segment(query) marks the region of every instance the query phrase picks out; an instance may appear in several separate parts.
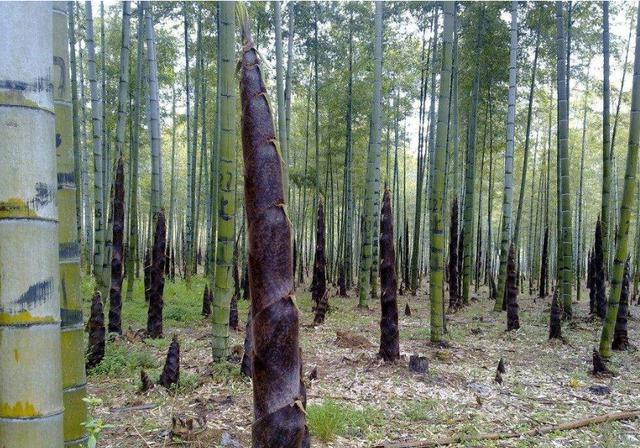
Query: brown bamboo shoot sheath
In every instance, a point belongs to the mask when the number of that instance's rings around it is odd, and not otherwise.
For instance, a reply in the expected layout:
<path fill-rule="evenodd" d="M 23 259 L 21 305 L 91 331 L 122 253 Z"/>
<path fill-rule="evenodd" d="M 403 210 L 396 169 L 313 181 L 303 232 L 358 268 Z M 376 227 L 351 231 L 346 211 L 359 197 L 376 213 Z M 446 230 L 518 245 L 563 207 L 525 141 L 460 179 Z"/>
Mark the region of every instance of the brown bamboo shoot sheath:
<path fill-rule="evenodd" d="M 298 344 L 299 318 L 293 290 L 292 231 L 285 207 L 284 198 L 282 161 L 275 135 L 272 115 L 261 73 L 260 62 L 248 29 L 248 18 L 242 26 L 243 34 L 243 49 L 240 87 L 242 111 L 242 141 L 245 172 L 245 199 L 249 236 L 249 279 L 252 303 L 253 349 L 252 370 L 254 401 L 254 421 L 252 429 L 252 444 L 253 448 L 302 447 L 306 437 L 305 416 L 303 408 L 304 390 L 300 376 L 301 358 Z"/>

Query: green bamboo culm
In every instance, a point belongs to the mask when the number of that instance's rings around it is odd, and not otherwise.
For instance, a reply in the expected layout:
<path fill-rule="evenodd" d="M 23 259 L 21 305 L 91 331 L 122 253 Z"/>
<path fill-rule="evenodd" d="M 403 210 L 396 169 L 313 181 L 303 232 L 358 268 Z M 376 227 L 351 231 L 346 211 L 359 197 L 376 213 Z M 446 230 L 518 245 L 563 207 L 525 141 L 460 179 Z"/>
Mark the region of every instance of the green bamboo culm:
<path fill-rule="evenodd" d="M 628 254 L 628 243 L 631 211 L 634 205 L 634 197 L 636 185 L 636 176 L 640 143 L 640 20 L 638 20 L 636 27 L 636 39 L 631 106 L 629 135 L 627 161 L 622 202 L 620 209 L 620 226 L 616 239 L 616 249 L 612 275 L 612 287 L 610 293 L 606 315 L 602 330 L 599 349 L 600 355 L 605 359 L 609 358 L 621 293 L 625 261 Z M 638 9 L 638 18 L 640 19 L 640 9 Z"/>
<path fill-rule="evenodd" d="M 502 311 L 505 297 L 507 272 L 507 263 L 508 253 L 512 235 L 513 178 L 515 123 L 516 90 L 517 36 L 517 1 L 513 1 L 511 7 L 511 40 L 510 59 L 508 103 L 507 124 L 507 136 L 505 156 L 504 196 L 503 197 L 501 238 L 499 270 L 496 301 L 494 311 Z"/>
<path fill-rule="evenodd" d="M 58 234 L 58 211 L 55 200 L 57 188 L 56 161 L 56 137 L 52 77 L 63 77 L 68 85 L 68 66 L 59 59 L 53 64 L 53 15 L 51 2 L 0 2 L 1 80 L 12 80 L 0 84 L 0 205 L 0 447 L 59 448 L 64 445 L 63 424 L 63 387 L 61 361 L 60 310 L 60 280 Z M 69 211 L 75 221 L 75 191 L 65 196 L 72 202 Z M 71 138 L 71 104 L 68 100 L 68 129 L 64 137 Z M 71 183 L 74 179 L 73 159 L 67 167 Z M 77 245 L 75 222 L 71 221 L 73 225 L 70 241 Z M 72 140 L 66 142 L 68 151 L 72 151 Z M 68 20 L 62 14 L 59 22 Z M 55 96 L 60 95 L 60 82 Z"/>
<path fill-rule="evenodd" d="M 142 105 L 141 101 L 142 89 L 144 42 L 145 27 L 144 22 L 143 9 L 139 3 L 137 14 L 137 26 L 136 79 L 136 83 L 133 100 L 134 108 L 132 112 L 132 130 L 129 165 L 130 174 L 129 195 L 129 217 L 128 221 L 129 225 L 128 245 L 126 266 L 127 278 L 127 300 L 133 300 L 133 295 L 134 279 L 139 276 L 134 273 L 135 266 L 138 261 L 139 244 L 138 201 L 139 165 L 139 152 L 140 122 Z"/>
<path fill-rule="evenodd" d="M 74 172 L 76 188 L 76 216 L 77 236 L 78 242 L 82 244 L 83 227 L 82 222 L 83 205 L 80 186 L 81 182 L 81 162 L 82 158 L 80 148 L 80 105 L 78 95 L 78 75 L 76 55 L 75 16 L 75 2 L 67 1 L 69 58 L 71 74 L 71 90 L 73 142 L 74 166 Z"/>
<path fill-rule="evenodd" d="M 104 225 L 104 193 L 102 135 L 102 105 L 98 93 L 95 53 L 95 49 L 92 8 L 91 1 L 85 1 L 85 9 L 86 43 L 88 54 L 87 62 L 91 96 L 92 126 L 94 169 L 94 252 L 93 256 L 94 274 L 97 286 L 103 297 L 108 297 L 108 287 L 104 282 L 103 270 L 105 234 Z"/>
<path fill-rule="evenodd" d="M 284 164 L 283 177 L 285 200 L 288 204 L 289 176 L 289 163 L 287 133 L 287 122 L 285 108 L 284 68 L 284 63 L 281 22 L 281 5 L 280 1 L 273 1 L 274 10 L 276 58 L 276 73 L 277 95 L 278 138 Z"/>
<path fill-rule="evenodd" d="M 572 318 L 573 258 L 572 225 L 568 141 L 569 125 L 567 91 L 566 60 L 563 8 L 561 1 L 556 1 L 557 42 L 557 80 L 558 102 L 558 128 L 557 133 L 560 182 L 560 195 L 561 230 L 559 234 L 561 238 L 557 245 L 558 254 L 557 259 L 560 284 L 560 297 L 563 308 L 563 318 L 567 320 Z"/>
<path fill-rule="evenodd" d="M 443 202 L 445 182 L 445 162 L 447 141 L 453 49 L 453 41 L 455 6 L 455 2 L 441 2 L 444 12 L 443 52 L 438 109 L 438 118 L 433 168 L 433 175 L 431 179 L 430 212 L 430 269 L 431 329 L 430 338 L 432 342 L 441 342 L 443 334 L 443 299 L 444 241 L 444 217 Z"/>
<path fill-rule="evenodd" d="M 62 378 L 64 408 L 64 432 L 65 446 L 79 446 L 86 441 L 86 432 L 82 424 L 86 419 L 86 405 L 83 400 L 86 395 L 86 380 L 84 346 L 84 331 L 80 285 L 80 250 L 77 230 L 76 195 L 74 143 L 71 92 L 67 69 L 69 60 L 69 16 L 66 2 L 53 2 L 53 93 L 56 131 L 57 185 L 56 203 L 58 208 L 59 221 L 58 230 L 60 279 L 62 296 L 60 306 L 61 328 Z M 73 6 L 68 10 L 73 17 Z"/>
<path fill-rule="evenodd" d="M 382 1 L 375 1 L 375 26 L 374 67 L 374 88 L 372 104 L 372 114 L 369 139 L 370 143 L 367 159 L 367 165 L 361 237 L 361 243 L 359 277 L 359 306 L 367 309 L 370 296 L 371 284 L 371 272 L 373 253 L 373 234 L 375 207 L 379 199 L 375 197 L 379 192 L 379 178 L 376 186 L 376 172 L 379 172 L 381 143 L 380 145 L 381 129 L 380 117 L 381 107 L 382 85 L 382 46 L 383 24 L 383 10 L 384 6 Z"/>
<path fill-rule="evenodd" d="M 151 205 L 152 213 L 155 222 L 155 217 L 162 208 L 162 178 L 161 155 L 161 141 L 159 117 L 159 105 L 158 72 L 156 54 L 156 47 L 152 7 L 151 3 L 143 2 L 146 30 L 147 58 L 149 98 L 149 127 L 151 146 L 151 163 L 152 167 L 151 178 Z"/>
<path fill-rule="evenodd" d="M 235 2 L 221 2 L 219 6 L 220 10 L 219 30 L 220 36 L 221 65 L 219 66 L 220 88 L 220 115 L 221 123 L 218 188 L 217 203 L 217 244 L 216 267 L 211 273 L 216 277 L 211 280 L 215 291 L 212 306 L 212 350 L 214 362 L 226 359 L 229 351 L 229 319 L 231 298 L 233 291 L 233 261 L 235 226 L 235 197 L 234 192 L 236 173 L 235 149 L 236 141 L 236 127 L 235 112 L 236 108 L 235 57 Z"/>
<path fill-rule="evenodd" d="M 464 248 L 462 253 L 458 255 L 463 257 L 462 294 L 464 304 L 468 304 L 470 297 L 470 285 L 473 274 L 474 226 L 474 215 L 475 179 L 476 141 L 476 127 L 477 123 L 479 94 L 481 78 L 480 63 L 480 58 L 476 58 L 475 72 L 469 120 L 468 138 L 466 152 L 465 184 L 464 197 L 463 228 L 463 238 L 462 240 Z M 478 4 L 481 9 L 476 40 L 476 54 L 480 54 L 482 46 L 485 11 L 485 4 Z"/>
<path fill-rule="evenodd" d="M 610 235 L 609 229 L 610 217 L 610 193 L 612 181 L 611 176 L 611 164 L 612 166 L 611 149 L 610 116 L 610 48 L 609 25 L 609 1 L 602 1 L 603 15 L 603 32 L 602 36 L 603 62 L 603 99 L 602 126 L 603 136 L 602 140 L 603 144 L 602 187 L 601 214 L 601 224 L 603 247 L 603 252 L 605 271 L 605 278 L 608 279 Z"/>

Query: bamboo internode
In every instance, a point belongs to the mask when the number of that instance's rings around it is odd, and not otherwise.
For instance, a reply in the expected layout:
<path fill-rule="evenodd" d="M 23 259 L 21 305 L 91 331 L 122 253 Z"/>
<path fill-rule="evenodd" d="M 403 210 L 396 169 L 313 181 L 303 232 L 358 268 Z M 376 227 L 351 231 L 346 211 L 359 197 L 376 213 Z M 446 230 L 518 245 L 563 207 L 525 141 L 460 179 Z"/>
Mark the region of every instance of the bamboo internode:
<path fill-rule="evenodd" d="M 52 7 L 50 3 L 9 2 L 0 4 L 0 57 L 0 69 L 0 175 L 0 447 L 50 448 L 63 446 L 63 410 L 60 342 L 60 288 L 58 259 L 58 212 L 55 200 L 57 187 L 52 72 Z"/>

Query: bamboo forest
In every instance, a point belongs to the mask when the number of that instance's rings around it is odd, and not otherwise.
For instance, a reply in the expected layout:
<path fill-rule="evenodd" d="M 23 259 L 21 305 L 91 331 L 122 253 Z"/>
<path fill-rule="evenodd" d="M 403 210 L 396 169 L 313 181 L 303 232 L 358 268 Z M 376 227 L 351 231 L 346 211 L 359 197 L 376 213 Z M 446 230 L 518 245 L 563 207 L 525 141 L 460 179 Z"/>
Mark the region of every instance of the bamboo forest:
<path fill-rule="evenodd" d="M 637 184 L 640 143 L 640 9 L 638 1 L 327 1 L 94 1 L 0 1 L 0 448 L 62 448 L 213 447 L 217 448 L 640 447 L 640 189 Z"/>

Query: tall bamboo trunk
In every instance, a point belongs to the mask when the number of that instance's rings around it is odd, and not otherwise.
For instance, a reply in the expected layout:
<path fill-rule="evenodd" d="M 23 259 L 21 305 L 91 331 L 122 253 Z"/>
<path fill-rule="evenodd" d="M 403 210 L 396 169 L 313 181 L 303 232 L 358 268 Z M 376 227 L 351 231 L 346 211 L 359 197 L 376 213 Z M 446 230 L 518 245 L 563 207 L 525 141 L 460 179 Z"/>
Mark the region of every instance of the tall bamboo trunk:
<path fill-rule="evenodd" d="M 433 43 L 437 33 L 433 32 L 435 19 L 438 12 L 434 12 L 431 22 L 431 29 L 433 33 L 429 45 L 426 61 L 422 67 L 421 73 L 420 92 L 420 102 L 418 124 L 418 152 L 417 157 L 415 211 L 414 220 L 414 233 L 419 236 L 421 227 L 423 197 L 422 196 L 424 183 L 424 169 L 426 157 L 424 150 L 424 122 L 426 114 L 426 109 L 425 104 L 427 92 L 427 81 L 428 83 L 427 69 L 430 59 L 435 52 L 433 48 Z M 415 296 L 418 286 L 419 263 L 420 247 L 420 238 L 418 237 L 413 239 L 411 252 L 410 269 L 409 288 Z M 425 53 L 426 43 L 424 35 L 426 31 L 426 26 L 423 30 L 422 41 L 422 56 L 421 60 L 425 62 Z"/>
<path fill-rule="evenodd" d="M 169 277 L 172 282 L 176 279 L 172 274 L 171 269 L 173 265 L 171 254 L 173 253 L 175 245 L 175 239 L 174 232 L 175 228 L 176 188 L 177 180 L 175 174 L 176 144 L 176 106 L 175 85 L 172 89 L 172 142 L 171 165 L 171 173 L 170 196 L 168 222 L 167 248 L 169 271 Z"/>
<path fill-rule="evenodd" d="M 58 96 L 61 90 L 52 91 L 53 77 L 62 69 L 66 87 L 68 82 L 67 65 L 52 68 L 52 7 L 50 3 L 7 2 L 0 4 L 0 39 L 1 45 L 0 84 L 0 180 L 0 328 L 0 446 L 42 448 L 63 447 L 63 386 L 61 365 L 60 308 L 60 280 L 58 234 L 58 210 L 56 206 L 56 137 L 53 95 Z M 69 240 L 75 243 L 75 227 Z M 71 129 L 63 136 L 69 139 Z M 64 146 L 71 148 L 70 139 Z"/>
<path fill-rule="evenodd" d="M 491 89 L 489 86 L 488 93 L 488 109 L 489 131 L 489 175 L 487 221 L 487 245 L 485 267 L 485 283 L 491 283 L 490 278 L 492 281 L 494 277 L 493 258 L 493 252 L 494 246 L 492 229 L 493 231 L 492 219 L 493 209 L 494 175 L 493 150 L 493 107 L 491 95 Z"/>
<path fill-rule="evenodd" d="M 188 3 L 183 1 L 184 25 L 184 40 L 185 62 L 186 127 L 187 168 L 187 188 L 185 224 L 185 241 L 182 252 L 185 259 L 185 280 L 189 286 L 192 272 L 193 227 L 193 218 L 194 212 L 193 201 L 194 189 L 193 185 L 195 184 L 193 160 L 191 154 L 193 149 L 191 146 L 191 132 L 190 93 L 189 42 L 188 35 L 189 25 L 187 7 Z"/>
<path fill-rule="evenodd" d="M 563 317 L 569 321 L 572 316 L 573 261 L 572 227 L 569 162 L 568 135 L 568 118 L 566 75 L 566 61 L 565 40 L 563 26 L 562 2 L 556 1 L 557 40 L 557 79 L 558 101 L 558 152 L 560 164 L 561 205 L 560 209 L 561 215 L 561 241 L 557 243 L 558 253 L 558 263 L 560 278 L 560 300 L 563 306 Z"/>
<path fill-rule="evenodd" d="M 609 249 L 610 233 L 609 228 L 610 216 L 609 205 L 610 207 L 611 169 L 610 113 L 610 66 L 609 61 L 610 57 L 609 46 L 609 2 L 603 0 L 602 4 L 603 12 L 603 32 L 602 36 L 603 54 L 603 98 L 602 127 L 603 137 L 602 141 L 603 145 L 602 186 L 601 219 L 603 246 L 604 254 L 603 252 L 605 269 L 608 269 L 609 263 Z M 608 271 L 605 276 L 608 278 Z"/>
<path fill-rule="evenodd" d="M 84 353 L 82 303 L 80 291 L 80 249 L 78 241 L 77 216 L 77 197 L 75 143 L 76 132 L 72 122 L 71 86 L 69 82 L 69 41 L 67 3 L 53 3 L 53 10 L 53 95 L 56 129 L 56 148 L 58 188 L 56 198 L 59 219 L 58 230 L 60 282 L 62 295 L 60 304 L 63 400 L 65 409 L 64 420 L 64 433 L 65 443 L 77 445 L 86 440 L 85 428 L 81 425 L 86 418 L 86 405 L 82 400 L 86 395 L 86 377 L 84 363 Z"/>
<path fill-rule="evenodd" d="M 110 332 L 122 333 L 121 322 L 122 276 L 124 229 L 124 169 L 122 165 L 122 158 L 124 150 L 125 126 L 127 120 L 129 97 L 128 99 L 129 67 L 130 21 L 131 12 L 129 2 L 123 2 L 120 62 L 120 79 L 118 93 L 118 113 L 116 133 L 116 148 L 118 160 L 116 167 L 112 211 L 113 220 L 112 229 L 112 253 L 110 263 L 111 286 L 110 291 L 109 327 Z"/>
<path fill-rule="evenodd" d="M 80 99 L 81 143 L 82 160 L 81 171 L 81 180 L 83 203 L 83 214 L 84 226 L 83 237 L 85 245 L 83 254 L 83 258 L 86 265 L 85 271 L 90 275 L 93 268 L 93 246 L 94 242 L 93 223 L 91 216 L 92 213 L 90 200 L 89 175 L 89 167 L 88 142 L 86 122 L 86 112 L 85 89 L 82 45 L 79 45 Z M 79 7 L 77 17 L 80 22 L 80 8 Z"/>
<path fill-rule="evenodd" d="M 218 75 L 220 80 L 221 96 L 220 112 L 221 122 L 220 149 L 218 187 L 218 197 L 214 199 L 218 202 L 217 231 L 217 249 L 215 277 L 209 279 L 215 290 L 212 305 L 212 348 L 214 361 L 225 360 L 229 353 L 229 318 L 231 297 L 233 293 L 233 263 L 236 205 L 235 197 L 236 171 L 235 151 L 236 139 L 235 117 L 236 103 L 234 70 L 235 64 L 235 29 L 234 2 L 220 2 L 219 32 L 222 65 L 218 67 Z"/>
<path fill-rule="evenodd" d="M 445 181 L 445 157 L 450 98 L 452 59 L 453 47 L 452 49 L 455 7 L 452 2 L 443 2 L 444 10 L 443 60 L 441 69 L 436 142 L 433 164 L 434 168 L 430 188 L 430 230 L 430 290 L 431 304 L 430 308 L 431 322 L 431 333 L 430 338 L 432 342 L 440 342 L 443 336 L 444 324 L 443 305 L 444 301 L 443 292 L 444 280 L 443 276 L 445 243 L 444 238 L 444 211 L 443 196 Z"/>
<path fill-rule="evenodd" d="M 465 179 L 465 190 L 463 204 L 463 251 L 457 255 L 462 258 L 463 262 L 462 277 L 462 296 L 463 304 L 468 304 L 471 292 L 470 287 L 473 267 L 474 233 L 473 229 L 474 217 L 475 175 L 476 143 L 476 135 L 477 115 L 480 86 L 480 59 L 477 58 L 475 70 L 469 126 L 466 156 Z M 480 20 L 478 24 L 478 31 L 476 43 L 476 52 L 479 53 L 483 40 L 484 26 L 485 6 L 481 5 L 482 10 Z"/>
<path fill-rule="evenodd" d="M 98 94 L 93 23 L 92 9 L 91 2 L 87 0 L 85 4 L 86 26 L 86 36 L 88 55 L 88 71 L 91 94 L 93 151 L 94 161 L 94 251 L 93 258 L 94 274 L 97 286 L 101 293 L 102 297 L 107 297 L 107 290 L 102 273 L 104 258 L 104 244 L 105 232 L 103 227 L 104 223 L 104 196 L 102 134 L 102 105 Z"/>
<path fill-rule="evenodd" d="M 517 2 L 513 1 L 511 5 L 511 36 L 510 59 L 509 82 L 508 108 L 507 119 L 507 141 L 505 155 L 505 164 L 504 187 L 502 215 L 502 223 L 499 274 L 496 302 L 493 310 L 498 311 L 503 310 L 506 287 L 508 253 L 512 235 L 512 213 L 513 191 L 513 164 L 514 154 L 516 91 L 517 36 Z"/>
<path fill-rule="evenodd" d="M 353 32 L 352 27 L 353 13 L 350 11 L 348 54 L 349 61 L 348 66 L 347 101 L 346 126 L 345 173 L 344 228 L 344 244 L 343 259 L 346 290 L 350 289 L 352 285 L 353 273 L 353 238 L 354 234 L 353 223 L 353 185 L 352 174 L 353 152 L 352 121 L 353 97 Z"/>
<path fill-rule="evenodd" d="M 280 149 L 284 163 L 284 176 L 283 180 L 285 195 L 285 199 L 288 203 L 289 185 L 289 164 L 286 115 L 285 95 L 284 62 L 281 20 L 281 6 L 280 1 L 273 1 L 274 13 L 275 37 L 276 61 L 277 106 L 278 138 Z"/>
<path fill-rule="evenodd" d="M 203 164 L 203 161 L 206 157 L 206 133 L 205 126 L 202 126 L 201 137 L 203 144 L 199 147 L 197 131 L 199 119 L 204 125 L 205 112 L 206 94 L 204 84 L 204 62 L 202 47 L 202 18 L 201 7 L 198 5 L 197 22 L 196 61 L 196 71 L 197 77 L 193 80 L 196 84 L 196 93 L 194 97 L 195 107 L 194 119 L 193 148 L 192 154 L 193 186 L 192 204 L 194 213 L 193 242 L 193 273 L 197 274 L 199 265 L 201 261 L 200 240 L 200 206 Z M 201 153 L 198 164 L 197 152 Z"/>
<path fill-rule="evenodd" d="M 379 180 L 376 186 L 376 172 L 379 172 L 380 161 L 381 107 L 382 83 L 382 45 L 383 23 L 383 5 L 382 1 L 375 1 L 375 26 L 374 67 L 374 82 L 372 106 L 372 114 L 369 141 L 369 150 L 367 161 L 366 182 L 364 196 L 363 220 L 361 236 L 361 246 L 359 276 L 359 307 L 368 307 L 371 285 L 371 272 L 373 248 L 373 230 L 375 210 L 376 196 L 379 192 Z"/>
<path fill-rule="evenodd" d="M 583 213 L 583 192 L 584 170 L 584 161 L 586 149 L 586 141 L 587 119 L 588 111 L 587 94 L 585 97 L 583 108 L 583 120 L 582 139 L 580 165 L 580 172 L 579 189 L 577 203 L 577 233 L 576 231 L 577 249 L 576 278 L 577 290 L 577 300 L 579 301 L 581 297 L 582 273 L 583 262 L 582 258 L 584 251 L 584 240 L 582 237 Z M 590 63 L 587 66 L 587 80 L 589 71 Z M 586 91 L 588 91 L 588 80 L 586 86 Z"/>
<path fill-rule="evenodd" d="M 127 242 L 128 246 L 127 257 L 127 300 L 132 300 L 133 296 L 134 277 L 138 277 L 139 269 L 135 269 L 137 273 L 134 275 L 134 265 L 139 266 L 140 250 L 140 246 L 138 242 L 139 236 L 138 203 L 139 139 L 142 104 L 141 100 L 143 81 L 143 56 L 144 52 L 143 41 L 145 30 L 143 11 L 141 4 L 139 4 L 137 18 L 137 42 L 136 65 L 136 86 L 134 96 L 134 108 L 132 120 L 132 139 L 130 151 L 130 169 L 129 202 L 129 232 Z"/>
<path fill-rule="evenodd" d="M 538 26 L 536 30 L 536 41 L 531 76 L 527 115 L 527 122 L 525 136 L 523 168 L 522 173 L 518 201 L 518 205 L 514 230 L 513 233 L 513 242 L 517 251 L 521 246 L 519 240 L 520 229 L 522 216 L 522 212 L 524 207 L 524 199 L 526 187 L 530 141 L 530 136 L 532 117 L 533 104 L 535 87 L 536 73 L 540 43 L 540 27 Z M 519 265 L 515 269 L 520 272 Z"/>
<path fill-rule="evenodd" d="M 78 96 L 77 64 L 76 57 L 75 15 L 74 2 L 67 2 L 67 8 L 66 13 L 68 17 L 68 26 L 67 33 L 69 57 L 71 76 L 71 93 L 72 115 L 73 149 L 75 191 L 77 240 L 82 247 L 83 240 L 83 210 L 81 184 L 81 161 L 80 138 L 80 112 Z M 83 248 L 79 246 L 80 254 Z"/>
<path fill-rule="evenodd" d="M 152 5 L 148 3 L 143 3 L 146 23 L 146 38 L 148 71 L 149 103 L 150 107 L 149 114 L 151 149 L 152 168 L 151 179 L 151 207 L 154 218 L 161 209 L 162 205 L 161 145 L 160 138 L 159 109 L 158 84 L 158 73 L 156 57 L 156 50 L 155 35 L 153 25 Z"/>
<path fill-rule="evenodd" d="M 606 359 L 610 357 L 610 351 L 621 294 L 625 260 L 628 254 L 628 242 L 631 210 L 633 206 L 636 183 L 636 178 L 638 158 L 638 152 L 640 145 L 640 10 L 639 8 L 636 29 L 636 39 L 631 108 L 628 149 L 623 196 L 620 211 L 620 227 L 616 239 L 616 249 L 612 281 L 606 316 L 602 331 L 599 350 L 602 357 Z"/>

